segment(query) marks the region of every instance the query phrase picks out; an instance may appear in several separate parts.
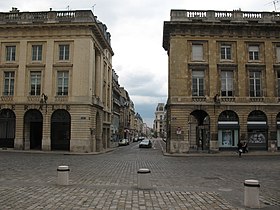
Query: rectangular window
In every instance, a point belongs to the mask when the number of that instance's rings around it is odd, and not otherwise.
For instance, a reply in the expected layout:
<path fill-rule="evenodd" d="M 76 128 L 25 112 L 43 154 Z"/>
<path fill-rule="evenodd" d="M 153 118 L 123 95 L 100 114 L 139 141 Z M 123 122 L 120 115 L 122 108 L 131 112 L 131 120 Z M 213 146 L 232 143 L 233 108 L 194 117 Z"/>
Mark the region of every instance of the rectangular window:
<path fill-rule="evenodd" d="M 262 96 L 261 87 L 261 72 L 259 71 L 254 71 L 250 72 L 250 97 L 260 97 Z"/>
<path fill-rule="evenodd" d="M 32 45 L 32 61 L 42 61 L 42 45 Z"/>
<path fill-rule="evenodd" d="M 31 88 L 30 95 L 32 95 L 39 96 L 41 93 L 41 72 L 32 72 L 30 73 L 31 83 Z"/>
<path fill-rule="evenodd" d="M 13 96 L 14 94 L 14 81 L 15 73 L 13 72 L 4 72 L 4 91 L 3 95 L 8 96 Z"/>
<path fill-rule="evenodd" d="M 276 49 L 276 57 L 278 64 L 280 61 L 280 46 L 277 46 Z"/>
<path fill-rule="evenodd" d="M 192 73 L 192 96 L 204 96 L 204 71 L 194 70 Z"/>
<path fill-rule="evenodd" d="M 221 95 L 227 97 L 232 97 L 233 95 L 233 72 L 231 71 L 222 71 L 221 74 Z"/>
<path fill-rule="evenodd" d="M 68 91 L 69 77 L 69 72 L 67 71 L 59 71 L 57 74 L 58 79 L 57 83 L 58 81 L 57 88 L 58 88 L 57 91 L 57 95 L 68 95 Z"/>
<path fill-rule="evenodd" d="M 63 45 L 59 45 L 59 60 L 69 60 L 69 44 L 65 44 Z"/>
<path fill-rule="evenodd" d="M 6 61 L 15 61 L 16 57 L 16 46 L 6 46 Z"/>
<path fill-rule="evenodd" d="M 249 46 L 249 60 L 259 60 L 259 46 Z"/>
<path fill-rule="evenodd" d="M 221 44 L 221 60 L 231 60 L 231 45 L 227 44 L 223 44 L 222 46 Z"/>
<path fill-rule="evenodd" d="M 201 44 L 193 44 L 192 47 L 192 60 L 197 61 L 202 61 L 203 59 L 203 45 Z"/>

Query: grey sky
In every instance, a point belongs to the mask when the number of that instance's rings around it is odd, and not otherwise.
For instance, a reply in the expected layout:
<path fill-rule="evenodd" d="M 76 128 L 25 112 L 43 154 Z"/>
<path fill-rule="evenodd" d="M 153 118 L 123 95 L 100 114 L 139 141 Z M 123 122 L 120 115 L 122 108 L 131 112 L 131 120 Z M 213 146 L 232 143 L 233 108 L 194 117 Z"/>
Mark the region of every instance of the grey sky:
<path fill-rule="evenodd" d="M 108 30 L 111 34 L 112 46 L 115 54 L 113 58 L 113 67 L 119 76 L 119 82 L 129 93 L 135 105 L 136 110 L 142 117 L 147 124 L 151 127 L 154 117 L 154 113 L 157 103 L 165 103 L 167 98 L 167 81 L 168 57 L 162 46 L 163 21 L 169 20 L 170 10 L 175 9 L 200 10 L 225 10 L 230 11 L 240 9 L 244 11 L 274 11 L 273 0 L 232 0 L 228 1 L 214 0 L 116 0 L 27 0 L 0 0 L 1 11 L 6 12 L 10 11 L 12 7 L 16 7 L 21 11 L 46 11 L 51 8 L 54 10 L 66 10 L 89 9 L 93 11 L 100 21 L 107 25 Z M 280 7 L 279 2 L 275 6 Z"/>

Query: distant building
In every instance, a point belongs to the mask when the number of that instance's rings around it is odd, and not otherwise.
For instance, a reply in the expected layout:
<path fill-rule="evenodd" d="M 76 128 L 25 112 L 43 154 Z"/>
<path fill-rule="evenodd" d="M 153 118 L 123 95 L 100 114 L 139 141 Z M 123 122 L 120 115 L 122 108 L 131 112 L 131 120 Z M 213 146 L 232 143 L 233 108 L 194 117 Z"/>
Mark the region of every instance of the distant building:
<path fill-rule="evenodd" d="M 112 80 L 112 93 L 113 91 L 112 97 L 113 101 L 112 110 L 112 115 L 111 134 L 111 141 L 116 143 L 117 142 L 118 142 L 121 137 L 120 132 L 120 122 L 122 105 L 121 102 L 121 91 L 122 91 L 118 81 L 118 76 L 114 70 L 113 69 Z"/>
<path fill-rule="evenodd" d="M 53 150 L 61 150 L 77 152 L 84 152 L 101 151 L 109 147 L 111 136 L 110 132 L 112 103 L 112 59 L 113 53 L 110 42 L 110 34 L 107 30 L 106 26 L 97 19 L 90 10 L 64 11 L 20 12 L 14 7 L 11 12 L 0 13 L 0 95 L 0 147 L 4 147 L 27 150 L 32 149 L 48 151 Z"/>
<path fill-rule="evenodd" d="M 253 150 L 275 150 L 280 147 L 280 36 L 280 13 L 274 12 L 215 11 L 171 10 L 171 16 L 170 21 L 164 21 L 163 40 L 163 46 L 169 57 L 169 76 L 167 110 L 167 153 L 185 153 L 195 151 L 205 151 L 232 150 L 236 149 L 238 142 L 248 142 L 249 148 Z"/>
<path fill-rule="evenodd" d="M 164 103 L 158 103 L 157 108 L 156 106 L 155 117 L 153 127 L 154 132 L 154 136 L 163 138 L 164 136 L 165 138 L 165 107 Z"/>

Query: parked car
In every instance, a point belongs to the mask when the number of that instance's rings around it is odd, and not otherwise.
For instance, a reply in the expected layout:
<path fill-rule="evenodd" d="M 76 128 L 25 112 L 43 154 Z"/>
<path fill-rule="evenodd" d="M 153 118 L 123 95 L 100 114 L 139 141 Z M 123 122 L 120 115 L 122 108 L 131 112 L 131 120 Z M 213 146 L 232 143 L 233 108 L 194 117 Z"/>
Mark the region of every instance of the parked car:
<path fill-rule="evenodd" d="M 129 140 L 127 139 L 121 139 L 118 143 L 119 146 L 124 146 L 129 145 Z"/>
<path fill-rule="evenodd" d="M 145 137 L 141 136 L 139 136 L 138 139 L 138 141 L 141 141 L 145 139 Z"/>
<path fill-rule="evenodd" d="M 133 137 L 133 142 L 137 142 L 138 140 L 138 138 L 136 136 L 134 139 Z"/>
<path fill-rule="evenodd" d="M 151 140 L 147 139 L 142 140 L 139 144 L 139 148 L 151 148 L 152 147 L 152 143 Z"/>

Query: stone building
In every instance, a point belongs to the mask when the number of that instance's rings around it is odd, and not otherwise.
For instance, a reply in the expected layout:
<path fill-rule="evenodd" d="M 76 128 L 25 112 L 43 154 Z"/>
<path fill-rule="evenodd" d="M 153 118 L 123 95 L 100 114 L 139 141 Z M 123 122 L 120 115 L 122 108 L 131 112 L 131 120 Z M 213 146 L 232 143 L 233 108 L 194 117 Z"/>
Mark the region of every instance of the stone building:
<path fill-rule="evenodd" d="M 121 104 L 121 88 L 119 84 L 118 79 L 119 78 L 115 71 L 113 69 L 112 80 L 112 101 L 113 99 L 112 106 L 112 115 L 111 134 L 111 141 L 116 143 L 117 142 L 119 141 L 121 135 L 120 134 L 120 120 L 121 110 L 123 106 Z"/>
<path fill-rule="evenodd" d="M 209 152 L 221 150 L 232 150 L 236 149 L 238 142 L 248 142 L 249 149 L 274 151 L 280 147 L 280 36 L 280 13 L 274 12 L 215 11 L 171 10 L 171 20 L 164 22 L 163 37 L 163 48 L 167 51 L 169 64 L 168 73 L 169 77 L 167 109 L 167 153 L 185 153 L 199 150 Z"/>
<path fill-rule="evenodd" d="M 48 151 L 53 150 L 61 150 L 77 152 L 89 152 L 102 151 L 108 147 L 110 140 L 110 133 L 112 102 L 112 59 L 113 53 L 110 42 L 110 35 L 105 25 L 99 21 L 90 10 L 64 11 L 20 12 L 14 7 L 11 12 L 0 13 L 0 96 L 0 147 L 28 150 L 32 149 Z"/>
<path fill-rule="evenodd" d="M 165 137 L 165 121 L 166 123 L 165 114 L 165 104 L 163 103 L 158 103 L 157 107 L 156 107 L 154 123 L 153 125 L 154 135 L 157 137 L 161 137 L 161 138 Z"/>

